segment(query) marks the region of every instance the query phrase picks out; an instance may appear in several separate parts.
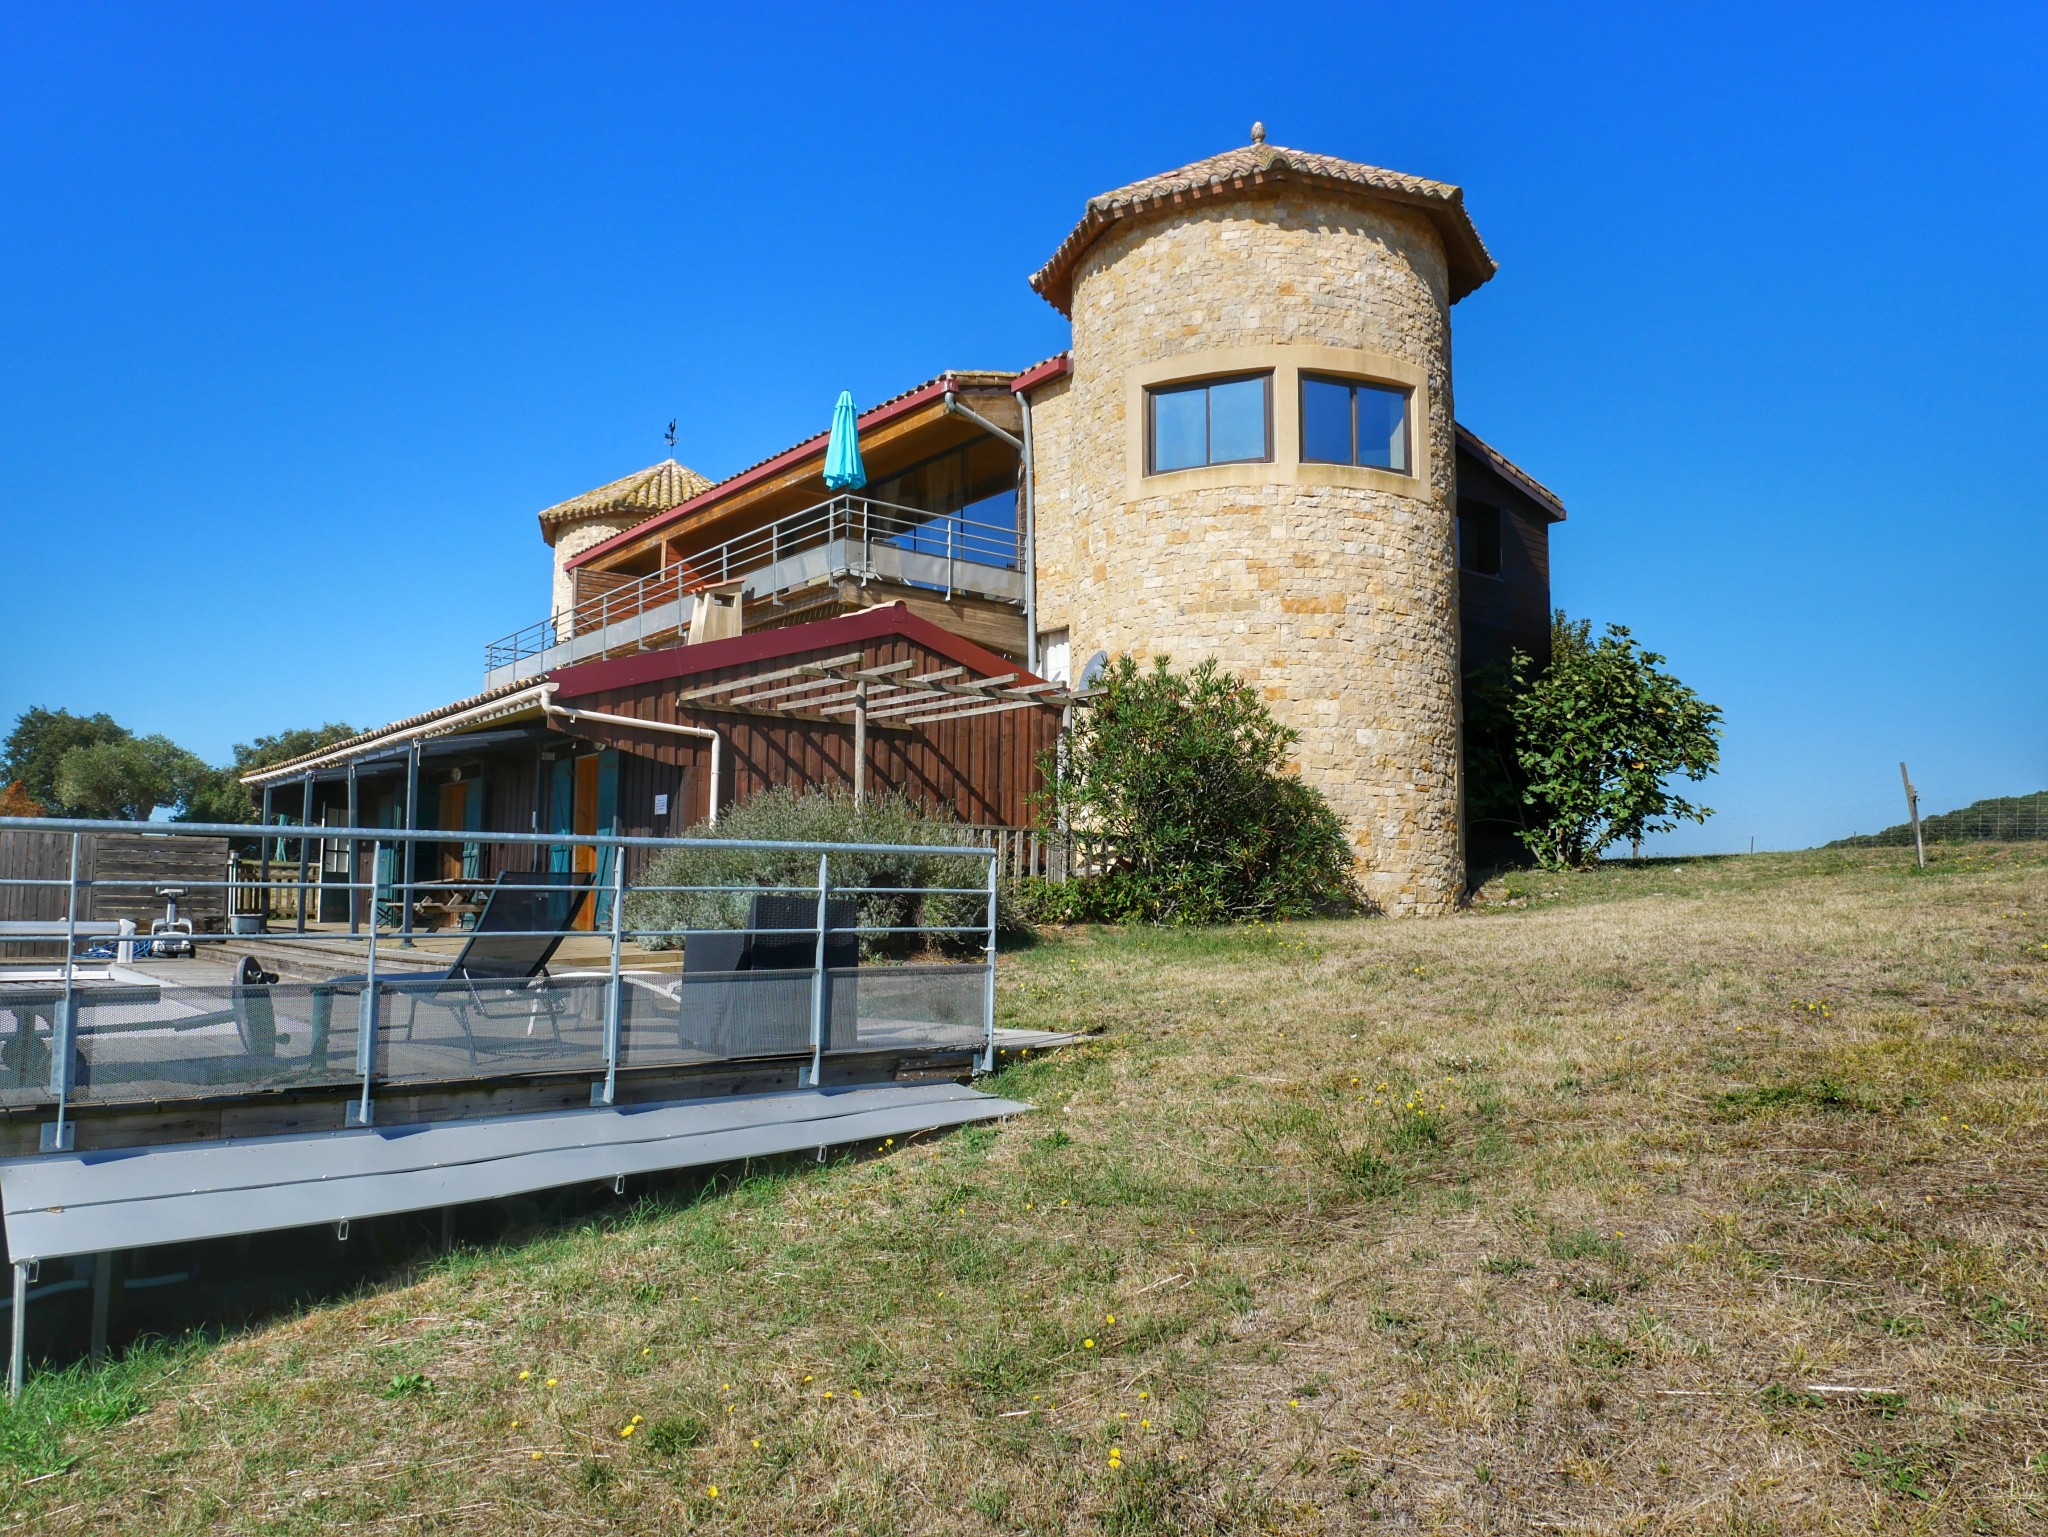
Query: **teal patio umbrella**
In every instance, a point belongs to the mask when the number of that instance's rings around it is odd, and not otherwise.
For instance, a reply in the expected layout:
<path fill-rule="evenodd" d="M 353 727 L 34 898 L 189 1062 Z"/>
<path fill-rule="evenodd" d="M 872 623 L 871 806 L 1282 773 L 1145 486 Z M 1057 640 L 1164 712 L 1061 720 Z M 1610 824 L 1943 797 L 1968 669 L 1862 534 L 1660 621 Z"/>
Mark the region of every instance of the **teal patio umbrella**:
<path fill-rule="evenodd" d="M 827 487 L 836 491 L 858 490 L 866 485 L 866 478 L 859 450 L 855 404 L 850 391 L 841 391 L 834 409 L 825 461 L 824 480 Z"/>

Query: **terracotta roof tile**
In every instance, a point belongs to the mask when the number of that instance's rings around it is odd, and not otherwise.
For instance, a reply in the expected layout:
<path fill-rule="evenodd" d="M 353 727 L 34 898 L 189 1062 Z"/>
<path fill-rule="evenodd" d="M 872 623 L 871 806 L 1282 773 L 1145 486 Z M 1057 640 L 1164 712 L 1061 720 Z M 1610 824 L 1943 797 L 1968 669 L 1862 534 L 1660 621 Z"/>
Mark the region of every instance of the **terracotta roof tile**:
<path fill-rule="evenodd" d="M 1065 315 L 1071 311 L 1073 273 L 1083 254 L 1109 227 L 1123 219 L 1172 204 L 1242 192 L 1283 181 L 1354 192 L 1418 208 L 1427 215 L 1443 237 L 1449 260 L 1453 303 L 1488 280 L 1497 269 L 1464 208 L 1462 190 L 1457 186 L 1320 154 L 1255 142 L 1090 198 L 1082 218 L 1043 267 L 1029 279 L 1034 290 Z"/>
<path fill-rule="evenodd" d="M 537 515 L 543 535 L 551 545 L 561 528 L 584 517 L 630 513 L 646 516 L 664 511 L 700 493 L 712 483 L 705 477 L 671 458 L 544 509 Z"/>
<path fill-rule="evenodd" d="M 1462 424 L 1458 423 L 1455 427 L 1458 444 L 1537 502 L 1557 521 L 1565 520 L 1566 510 L 1560 497 Z"/>

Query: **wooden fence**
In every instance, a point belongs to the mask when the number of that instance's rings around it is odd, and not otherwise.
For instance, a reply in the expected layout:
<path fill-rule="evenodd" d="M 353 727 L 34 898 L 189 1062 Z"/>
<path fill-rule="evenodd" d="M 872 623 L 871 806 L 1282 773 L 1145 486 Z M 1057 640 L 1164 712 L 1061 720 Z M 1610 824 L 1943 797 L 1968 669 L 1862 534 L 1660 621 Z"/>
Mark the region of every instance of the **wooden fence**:
<path fill-rule="evenodd" d="M 1004 881 L 1036 876 L 1059 884 L 1102 867 L 1112 852 L 1108 840 L 1065 834 L 1056 830 L 994 826 L 971 826 L 963 829 L 968 843 L 997 850 L 997 876 Z"/>
<path fill-rule="evenodd" d="M 201 932 L 219 932 L 224 926 L 228 839 L 198 837 L 171 838 L 104 832 L 79 834 L 79 920 L 94 923 L 130 919 L 145 936 L 152 920 L 165 916 L 164 888 L 183 888 L 178 911 Z M 55 884 L 0 885 L 0 920 L 63 922 L 67 911 L 72 838 L 63 834 L 0 830 L 0 877 Z M 0 958 L 62 956 L 60 940 L 0 942 Z"/>

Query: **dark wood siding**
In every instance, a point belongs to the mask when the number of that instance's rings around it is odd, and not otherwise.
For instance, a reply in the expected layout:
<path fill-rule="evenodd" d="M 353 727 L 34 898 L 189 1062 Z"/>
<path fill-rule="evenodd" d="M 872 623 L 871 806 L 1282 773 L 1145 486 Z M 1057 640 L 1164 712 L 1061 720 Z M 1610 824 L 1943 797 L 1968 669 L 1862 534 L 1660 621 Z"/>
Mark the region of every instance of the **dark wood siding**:
<path fill-rule="evenodd" d="M 1042 787 L 1040 760 L 1058 740 L 1059 715 L 1053 708 L 1036 706 L 911 727 L 873 720 L 868 739 L 868 786 L 873 793 L 899 792 L 920 803 L 947 809 L 966 823 L 986 825 L 1027 825 L 1033 818 L 1033 800 Z M 718 730 L 724 742 L 723 803 L 743 801 L 769 785 L 844 786 L 852 784 L 852 724 L 796 720 L 741 710 L 679 705 L 680 692 L 827 658 L 830 648 L 691 676 L 593 692 L 570 701 L 577 708 Z M 642 759 L 685 771 L 681 787 L 691 824 L 707 816 L 710 749 L 707 741 L 592 722 L 577 722 L 576 733 Z M 865 666 L 911 661 L 917 673 L 944 669 L 950 662 L 907 638 L 893 635 L 864 643 Z M 643 800 L 649 806 L 656 787 L 649 779 Z M 628 782 L 622 764 L 621 794 L 624 805 Z"/>
<path fill-rule="evenodd" d="M 1551 605 L 1548 537 L 1550 520 L 1534 501 L 1475 457 L 1461 452 L 1456 459 L 1458 502 L 1499 509 L 1502 568 L 1497 576 L 1460 570 L 1461 649 L 1463 670 L 1470 672 L 1492 661 L 1504 662 L 1514 648 L 1547 662 Z"/>

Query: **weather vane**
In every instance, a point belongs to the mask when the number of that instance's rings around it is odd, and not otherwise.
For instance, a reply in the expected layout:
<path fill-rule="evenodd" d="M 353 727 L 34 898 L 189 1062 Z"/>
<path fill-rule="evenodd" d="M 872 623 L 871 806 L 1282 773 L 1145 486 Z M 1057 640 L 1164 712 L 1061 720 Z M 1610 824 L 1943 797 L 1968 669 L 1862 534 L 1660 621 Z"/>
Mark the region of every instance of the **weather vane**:
<path fill-rule="evenodd" d="M 677 422 L 674 418 L 670 420 L 665 433 L 665 441 L 672 454 L 677 442 Z"/>

